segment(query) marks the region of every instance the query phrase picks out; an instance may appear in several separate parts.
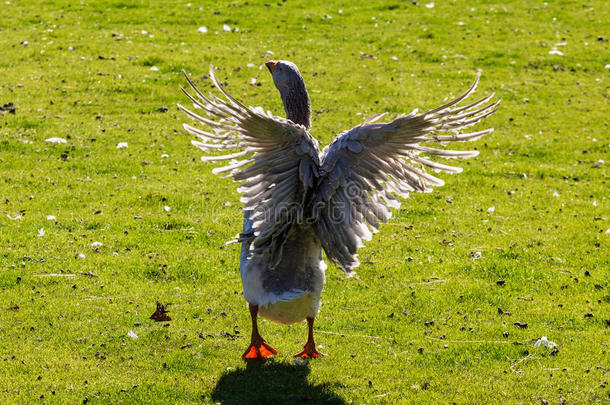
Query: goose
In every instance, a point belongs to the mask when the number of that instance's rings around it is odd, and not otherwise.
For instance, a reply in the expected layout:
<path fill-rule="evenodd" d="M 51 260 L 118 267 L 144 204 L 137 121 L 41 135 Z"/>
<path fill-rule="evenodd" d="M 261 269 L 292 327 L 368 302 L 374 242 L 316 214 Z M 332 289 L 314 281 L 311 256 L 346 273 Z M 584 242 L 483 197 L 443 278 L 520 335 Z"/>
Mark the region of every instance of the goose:
<path fill-rule="evenodd" d="M 279 117 L 258 107 L 247 107 L 230 95 L 216 78 L 214 66 L 210 67 L 209 77 L 219 93 L 203 94 L 183 70 L 190 90 L 180 87 L 198 112 L 177 105 L 196 125 L 183 124 L 185 130 L 198 138 L 191 143 L 207 153 L 200 158 L 206 162 L 230 161 L 227 165 L 213 169 L 213 174 L 221 174 L 238 182 L 244 209 L 243 229 L 234 241 L 241 243 L 240 272 L 244 297 L 248 305 L 252 322 L 251 342 L 242 356 L 245 360 L 263 359 L 278 353 L 262 337 L 258 328 L 257 316 L 288 325 L 307 320 L 308 336 L 302 351 L 293 356 L 310 359 L 325 356 L 317 349 L 314 339 L 314 320 L 319 311 L 327 266 L 322 257 L 323 250 L 328 260 L 337 265 L 350 277 L 359 265 L 357 250 L 390 218 L 392 213 L 411 192 L 430 192 L 432 187 L 443 185 L 443 181 L 429 173 L 426 168 L 436 172 L 459 173 L 463 169 L 431 160 L 431 156 L 450 159 L 475 157 L 478 151 L 450 150 L 433 145 L 476 140 L 492 132 L 493 128 L 467 132 L 462 131 L 494 113 L 499 103 L 492 94 L 465 105 L 461 103 L 474 92 L 479 82 L 480 72 L 466 92 L 441 106 L 421 113 L 417 110 L 400 115 L 388 122 L 378 122 L 385 114 L 373 115 L 360 124 L 340 134 L 321 151 L 315 138 L 311 136 L 311 103 L 302 75 L 294 63 L 282 59 L 265 63 L 282 100 L 286 118 Z M 215 151 L 232 151 L 219 156 Z"/>

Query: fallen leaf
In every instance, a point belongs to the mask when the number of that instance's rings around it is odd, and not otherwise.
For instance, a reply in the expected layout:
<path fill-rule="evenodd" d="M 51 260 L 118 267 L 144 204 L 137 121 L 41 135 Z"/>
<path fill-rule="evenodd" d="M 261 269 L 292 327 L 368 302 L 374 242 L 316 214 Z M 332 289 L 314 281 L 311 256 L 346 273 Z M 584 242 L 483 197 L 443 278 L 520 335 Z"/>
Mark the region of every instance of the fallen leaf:
<path fill-rule="evenodd" d="M 165 307 L 164 305 L 157 301 L 156 306 L 156 311 L 149 318 L 155 321 L 158 322 L 170 321 L 171 319 L 172 318 L 167 315 L 168 312 Z"/>

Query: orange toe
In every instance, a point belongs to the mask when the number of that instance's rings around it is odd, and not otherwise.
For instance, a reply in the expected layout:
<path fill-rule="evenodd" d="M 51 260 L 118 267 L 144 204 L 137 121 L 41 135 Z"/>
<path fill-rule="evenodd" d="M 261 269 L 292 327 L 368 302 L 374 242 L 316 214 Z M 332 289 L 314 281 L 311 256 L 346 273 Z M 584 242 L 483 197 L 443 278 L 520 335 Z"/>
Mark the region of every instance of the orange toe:
<path fill-rule="evenodd" d="M 252 346 L 250 346 L 242 356 L 245 359 L 250 359 L 257 358 L 259 357 L 259 353 L 257 353 L 257 351 L 256 347 Z"/>
<path fill-rule="evenodd" d="M 277 351 L 271 347 L 271 346 L 264 342 L 263 342 L 259 350 L 260 350 L 260 352 L 261 356 L 266 357 L 271 356 L 277 354 Z"/>
<path fill-rule="evenodd" d="M 303 351 L 294 355 L 293 356 L 293 357 L 298 358 L 308 358 L 306 359 L 313 358 L 317 358 L 322 357 L 327 355 L 325 354 L 320 352 L 316 349 L 315 348 L 311 349 L 306 347 Z"/>
<path fill-rule="evenodd" d="M 259 346 L 251 344 L 246 351 L 242 356 L 242 358 L 247 359 L 260 359 L 275 355 L 278 352 L 266 343 L 264 342 Z"/>

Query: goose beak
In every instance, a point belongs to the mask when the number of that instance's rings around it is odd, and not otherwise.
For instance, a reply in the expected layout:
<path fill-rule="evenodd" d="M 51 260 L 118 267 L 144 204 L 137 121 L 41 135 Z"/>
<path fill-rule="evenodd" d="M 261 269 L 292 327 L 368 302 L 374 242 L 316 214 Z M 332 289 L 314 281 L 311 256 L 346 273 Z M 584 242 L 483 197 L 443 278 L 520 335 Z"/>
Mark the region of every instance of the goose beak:
<path fill-rule="evenodd" d="M 266 62 L 265 64 L 271 73 L 273 73 L 274 70 L 278 62 L 279 61 L 271 61 L 273 60 Z"/>

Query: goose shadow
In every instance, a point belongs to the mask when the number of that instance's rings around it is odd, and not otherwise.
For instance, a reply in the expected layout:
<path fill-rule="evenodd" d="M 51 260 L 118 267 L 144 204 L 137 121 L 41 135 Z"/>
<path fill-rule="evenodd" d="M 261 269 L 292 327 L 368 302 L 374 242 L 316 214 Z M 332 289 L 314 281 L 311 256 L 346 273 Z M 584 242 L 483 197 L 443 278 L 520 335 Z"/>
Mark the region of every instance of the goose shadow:
<path fill-rule="evenodd" d="M 332 390 L 342 385 L 337 382 L 332 383 L 312 384 L 307 378 L 310 372 L 310 365 L 295 365 L 271 361 L 263 363 L 249 363 L 235 370 L 228 371 L 222 375 L 213 390 L 211 396 L 214 402 L 228 405 L 237 404 L 265 404 L 308 403 L 347 404 L 347 402 Z"/>

